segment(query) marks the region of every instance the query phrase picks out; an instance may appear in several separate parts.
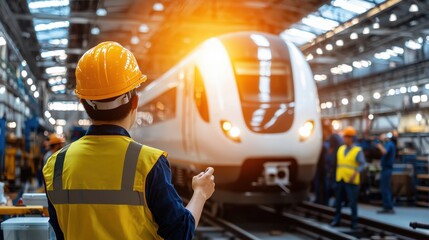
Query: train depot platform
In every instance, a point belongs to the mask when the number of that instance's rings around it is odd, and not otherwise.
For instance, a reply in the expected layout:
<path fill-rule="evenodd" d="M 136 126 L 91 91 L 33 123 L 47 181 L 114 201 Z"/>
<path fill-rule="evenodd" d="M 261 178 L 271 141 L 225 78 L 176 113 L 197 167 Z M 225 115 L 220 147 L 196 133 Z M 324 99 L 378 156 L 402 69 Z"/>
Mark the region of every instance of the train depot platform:
<path fill-rule="evenodd" d="M 409 229 L 413 229 L 408 225 L 412 222 L 417 222 L 425 224 L 429 224 L 429 208 L 418 207 L 410 206 L 395 206 L 394 211 L 395 209 L 395 214 L 380 214 L 376 212 L 382 208 L 378 206 L 366 204 L 359 204 L 358 209 L 358 214 L 359 218 L 365 218 L 376 221 L 381 222 L 395 226 L 404 228 Z M 429 230 L 423 229 L 417 229 L 414 231 L 420 231 L 420 232 L 428 234 L 428 240 L 429 238 Z M 342 212 L 346 214 L 350 214 L 350 208 L 342 208 Z"/>

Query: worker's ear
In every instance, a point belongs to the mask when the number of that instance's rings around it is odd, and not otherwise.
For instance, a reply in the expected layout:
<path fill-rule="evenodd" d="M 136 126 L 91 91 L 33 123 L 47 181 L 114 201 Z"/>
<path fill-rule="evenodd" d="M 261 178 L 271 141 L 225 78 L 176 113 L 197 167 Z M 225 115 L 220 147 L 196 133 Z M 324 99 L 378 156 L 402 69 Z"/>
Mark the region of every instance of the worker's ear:
<path fill-rule="evenodd" d="M 134 95 L 132 99 L 132 108 L 133 110 L 137 108 L 138 107 L 138 103 L 139 99 L 138 95 Z"/>

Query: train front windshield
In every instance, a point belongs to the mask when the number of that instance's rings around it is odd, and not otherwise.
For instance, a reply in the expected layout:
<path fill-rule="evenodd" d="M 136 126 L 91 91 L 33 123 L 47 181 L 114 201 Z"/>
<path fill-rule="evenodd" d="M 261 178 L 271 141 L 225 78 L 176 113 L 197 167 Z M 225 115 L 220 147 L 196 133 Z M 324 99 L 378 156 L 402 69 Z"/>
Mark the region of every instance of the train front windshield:
<path fill-rule="evenodd" d="M 252 34 L 250 38 L 246 35 L 241 37 L 227 38 L 221 39 L 229 54 L 234 70 L 236 82 L 240 97 L 243 115 L 246 122 L 247 127 L 251 130 L 258 133 L 278 133 L 287 131 L 291 126 L 293 121 L 294 105 L 294 95 L 293 78 L 287 45 L 279 38 L 256 34 Z"/>

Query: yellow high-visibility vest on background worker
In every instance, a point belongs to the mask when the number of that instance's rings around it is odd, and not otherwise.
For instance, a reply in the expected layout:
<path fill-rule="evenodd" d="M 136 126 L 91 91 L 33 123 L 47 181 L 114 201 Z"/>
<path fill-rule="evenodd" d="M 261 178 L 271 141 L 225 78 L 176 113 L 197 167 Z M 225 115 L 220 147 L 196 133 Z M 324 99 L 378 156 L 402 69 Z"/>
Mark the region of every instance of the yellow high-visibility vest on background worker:
<path fill-rule="evenodd" d="M 155 222 L 151 212 L 147 206 L 145 191 L 146 177 L 162 154 L 167 155 L 163 151 L 136 143 L 133 139 L 125 136 L 88 135 L 65 147 L 51 156 L 43 170 L 48 197 L 53 204 L 57 214 L 60 227 L 66 239 L 136 239 L 136 235 L 141 239 L 161 239 L 157 233 L 158 226 Z"/>
<path fill-rule="evenodd" d="M 347 183 L 349 183 L 349 181 L 354 173 L 357 172 L 356 176 L 353 181 L 352 184 L 356 184 L 356 185 L 360 184 L 360 175 L 358 171 L 359 165 L 357 158 L 358 155 L 361 150 L 361 148 L 357 146 L 353 146 L 348 152 L 345 156 L 346 145 L 342 145 L 338 150 L 337 155 L 336 181 L 339 182 L 342 180 Z"/>

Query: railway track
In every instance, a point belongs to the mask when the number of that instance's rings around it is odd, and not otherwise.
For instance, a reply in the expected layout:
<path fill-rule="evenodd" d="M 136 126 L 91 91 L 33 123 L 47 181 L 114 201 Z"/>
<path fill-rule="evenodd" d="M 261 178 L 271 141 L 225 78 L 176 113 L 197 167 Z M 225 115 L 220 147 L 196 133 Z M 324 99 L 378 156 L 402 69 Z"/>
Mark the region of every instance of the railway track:
<path fill-rule="evenodd" d="M 334 212 L 332 208 L 305 202 L 294 207 L 289 208 L 285 211 L 279 211 L 274 208 L 267 206 L 235 206 L 227 210 L 223 218 L 215 217 L 207 210 L 203 213 L 202 220 L 202 224 L 196 231 L 196 239 L 243 239 L 247 240 L 262 239 L 337 239 L 341 240 L 362 239 L 383 239 L 398 240 L 421 239 L 429 239 L 429 236 L 423 233 L 364 218 L 359 219 L 360 228 L 356 230 L 352 230 L 347 227 L 341 228 L 332 228 L 327 224 L 332 220 Z M 343 225 L 347 225 L 350 220 L 349 214 L 342 214 Z"/>
<path fill-rule="evenodd" d="M 406 228 L 396 226 L 383 222 L 376 221 L 371 219 L 359 216 L 359 223 L 360 227 L 359 231 L 348 231 L 351 235 L 357 238 L 378 238 L 385 239 L 385 238 L 402 240 L 417 239 L 429 239 L 429 235 L 421 232 Z M 329 223 L 333 218 L 335 209 L 326 206 L 315 204 L 308 202 L 303 202 L 295 207 L 290 211 L 296 215 L 302 214 L 307 218 L 311 217 L 316 220 L 320 222 Z M 351 218 L 349 214 L 342 213 L 342 224 L 348 226 L 350 223 Z"/>

